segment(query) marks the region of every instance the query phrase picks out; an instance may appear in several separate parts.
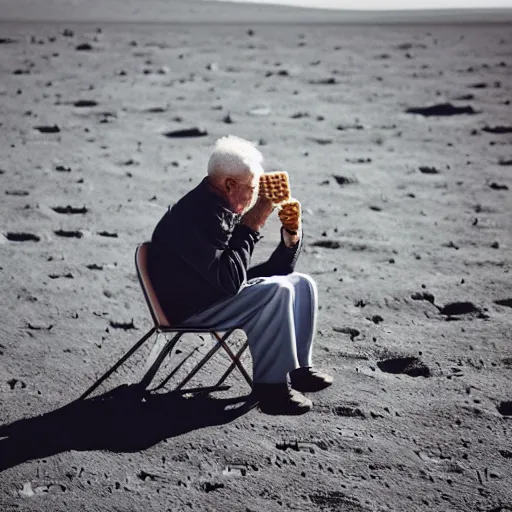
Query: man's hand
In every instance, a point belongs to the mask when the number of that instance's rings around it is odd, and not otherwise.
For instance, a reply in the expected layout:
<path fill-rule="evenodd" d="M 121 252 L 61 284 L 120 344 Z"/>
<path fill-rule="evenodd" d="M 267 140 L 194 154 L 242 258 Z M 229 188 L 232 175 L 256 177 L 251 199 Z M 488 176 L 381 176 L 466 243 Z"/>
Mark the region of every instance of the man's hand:
<path fill-rule="evenodd" d="M 302 210 L 300 202 L 293 198 L 283 203 L 278 213 L 282 226 L 282 231 L 284 242 L 287 247 L 292 247 L 297 244 L 300 239 L 301 227 L 301 220 Z"/>
<path fill-rule="evenodd" d="M 287 232 L 285 228 L 283 226 L 282 229 L 283 237 L 285 245 L 285 246 L 289 248 L 294 246 L 299 242 L 300 238 L 301 229 L 301 225 L 299 225 L 299 228 L 297 234 L 293 235 Z"/>
<path fill-rule="evenodd" d="M 243 215 L 241 219 L 241 223 L 246 225 L 255 231 L 260 231 L 263 227 L 267 219 L 272 212 L 274 210 L 275 206 L 270 199 L 260 196 L 253 207 Z"/>

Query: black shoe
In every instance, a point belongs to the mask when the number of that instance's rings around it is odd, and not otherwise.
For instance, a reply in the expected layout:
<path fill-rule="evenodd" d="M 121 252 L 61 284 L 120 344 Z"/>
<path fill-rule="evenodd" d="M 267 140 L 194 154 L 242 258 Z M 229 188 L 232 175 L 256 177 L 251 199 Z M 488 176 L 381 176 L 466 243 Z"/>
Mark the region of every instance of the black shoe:
<path fill-rule="evenodd" d="M 328 387 L 333 383 L 333 378 L 330 376 L 311 367 L 302 367 L 290 372 L 290 376 L 291 386 L 296 390 L 302 392 L 312 392 L 319 391 Z"/>
<path fill-rule="evenodd" d="M 260 410 L 265 413 L 275 415 L 299 415 L 310 411 L 313 405 L 312 401 L 300 393 L 291 388 L 288 382 L 275 384 L 254 383 L 253 390 L 253 396 L 259 403 Z"/>

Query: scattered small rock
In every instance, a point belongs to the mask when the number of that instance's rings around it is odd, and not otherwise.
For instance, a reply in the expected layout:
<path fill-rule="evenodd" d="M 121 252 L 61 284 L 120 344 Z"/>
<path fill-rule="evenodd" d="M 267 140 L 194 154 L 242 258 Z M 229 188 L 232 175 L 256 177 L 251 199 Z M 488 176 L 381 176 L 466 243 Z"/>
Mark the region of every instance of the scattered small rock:
<path fill-rule="evenodd" d="M 64 207 L 60 206 L 52 207 L 52 210 L 60 214 L 84 214 L 88 212 L 88 210 L 85 206 L 80 208 L 74 207 L 68 205 Z"/>
<path fill-rule="evenodd" d="M 320 240 L 313 242 L 311 245 L 315 247 L 321 247 L 331 249 L 337 249 L 341 247 L 341 246 L 340 242 L 332 240 Z"/>
<path fill-rule="evenodd" d="M 34 496 L 35 494 L 32 488 L 31 483 L 32 482 L 25 482 L 22 489 L 18 491 L 19 495 L 23 497 L 27 497 L 28 498 Z"/>
<path fill-rule="evenodd" d="M 125 330 L 136 329 L 136 328 L 132 319 L 131 321 L 126 323 L 120 322 L 110 321 L 110 326 L 114 328 L 117 328 Z"/>
<path fill-rule="evenodd" d="M 363 163 L 371 163 L 373 159 L 369 158 L 356 158 L 354 159 L 350 158 L 346 158 L 345 160 L 350 163 L 358 163 L 356 164 Z"/>
<path fill-rule="evenodd" d="M 427 49 L 427 45 L 420 43 L 413 43 L 405 42 L 407 43 L 402 43 L 396 46 L 397 49 L 400 50 L 406 51 L 414 48 Z"/>
<path fill-rule="evenodd" d="M 357 183 L 357 181 L 355 178 L 347 177 L 340 175 L 333 175 L 333 177 L 337 183 L 341 186 L 349 185 L 350 184 Z"/>
<path fill-rule="evenodd" d="M 360 124 L 356 124 L 352 125 L 339 125 L 335 128 L 340 131 L 349 130 L 364 130 L 364 126 Z"/>
<path fill-rule="evenodd" d="M 149 480 L 154 481 L 158 478 L 159 478 L 158 475 L 152 474 L 147 472 L 143 470 L 140 471 L 140 472 L 136 474 L 137 478 L 138 478 L 143 481 Z"/>
<path fill-rule="evenodd" d="M 29 321 L 27 324 L 27 328 L 31 329 L 32 330 L 50 330 L 53 328 L 53 324 L 49 324 L 48 326 L 44 326 L 30 323 Z"/>
<path fill-rule="evenodd" d="M 443 244 L 442 243 L 443 247 L 452 248 L 456 250 L 459 250 L 459 246 L 454 243 L 453 241 L 449 241 L 448 243 Z"/>
<path fill-rule="evenodd" d="M 114 232 L 113 232 L 102 231 L 97 233 L 99 236 L 115 238 L 118 238 L 118 234 Z"/>
<path fill-rule="evenodd" d="M 333 77 L 329 77 L 331 78 L 327 78 L 315 80 L 310 80 L 309 83 L 315 85 L 333 85 L 337 84 L 337 80 Z"/>
<path fill-rule="evenodd" d="M 76 107 L 81 108 L 90 107 L 94 107 L 98 105 L 98 104 L 96 101 L 92 100 L 78 100 L 73 103 L 73 105 Z"/>
<path fill-rule="evenodd" d="M 512 133 L 512 126 L 507 126 L 499 125 L 493 127 L 487 126 L 483 127 L 482 130 L 483 131 L 490 133 L 497 134 L 503 134 Z"/>
<path fill-rule="evenodd" d="M 293 119 L 299 119 L 307 117 L 308 117 L 311 115 L 307 112 L 298 112 L 296 113 L 291 115 L 290 117 Z"/>
<path fill-rule="evenodd" d="M 494 190 L 508 190 L 508 186 L 504 184 L 500 184 L 495 182 L 493 182 L 489 184 L 489 187 Z"/>
<path fill-rule="evenodd" d="M 37 130 L 41 133 L 58 133 L 61 131 L 58 125 L 55 124 L 51 126 L 47 125 L 46 127 L 45 125 L 33 127 Z"/>
<path fill-rule="evenodd" d="M 202 490 L 207 493 L 217 490 L 221 488 L 223 488 L 226 486 L 222 483 L 218 483 L 206 482 L 202 485 Z"/>
<path fill-rule="evenodd" d="M 475 114 L 477 113 L 472 106 L 463 106 L 459 107 L 455 106 L 450 103 L 444 103 L 442 104 L 438 104 L 427 107 L 413 107 L 405 109 L 405 113 L 420 114 L 427 117 L 430 116 L 450 116 L 462 114 Z"/>
<path fill-rule="evenodd" d="M 384 318 L 379 315 L 374 315 L 370 317 L 368 317 L 366 318 L 376 324 L 383 322 Z"/>
<path fill-rule="evenodd" d="M 334 415 L 345 417 L 354 417 L 365 418 L 365 415 L 361 409 L 356 407 L 346 406 L 337 406 L 332 409 Z"/>
<path fill-rule="evenodd" d="M 333 143 L 333 140 L 328 138 L 310 138 L 310 140 L 320 145 L 328 145 Z"/>
<path fill-rule="evenodd" d="M 440 172 L 436 167 L 422 166 L 420 166 L 419 169 L 420 172 L 424 174 L 439 174 Z"/>
<path fill-rule="evenodd" d="M 5 193 L 6 195 L 19 196 L 25 196 L 29 195 L 29 193 L 28 191 L 20 190 L 6 190 Z"/>
<path fill-rule="evenodd" d="M 360 335 L 360 331 L 354 328 L 348 327 L 337 327 L 336 326 L 332 327 L 333 331 L 339 333 L 348 334 L 350 337 L 351 341 L 354 341 L 355 338 Z"/>
<path fill-rule="evenodd" d="M 104 266 L 93 263 L 95 264 L 89 264 L 85 266 L 90 270 L 103 270 L 103 267 Z"/>
<path fill-rule="evenodd" d="M 18 242 L 32 241 L 36 241 L 36 242 L 40 241 L 40 237 L 36 235 L 29 233 L 22 233 L 24 232 L 17 233 L 13 232 L 9 232 L 5 235 L 8 240 Z"/>
<path fill-rule="evenodd" d="M 512 298 L 508 298 L 506 299 L 494 300 L 495 304 L 512 308 Z"/>
<path fill-rule="evenodd" d="M 26 388 L 26 383 L 15 378 L 13 378 L 7 381 L 7 383 L 12 391 L 13 390 L 17 387 L 22 389 Z"/>
<path fill-rule="evenodd" d="M 83 43 L 78 45 L 74 48 L 78 51 L 91 51 L 93 48 L 91 44 L 87 43 Z"/>
<path fill-rule="evenodd" d="M 200 137 L 207 136 L 208 132 L 204 129 L 196 127 L 172 131 L 164 133 L 164 136 L 171 138 L 181 138 L 196 137 Z"/>
<path fill-rule="evenodd" d="M 479 89 L 483 89 L 488 87 L 488 84 L 485 82 L 476 82 L 478 83 L 469 84 L 468 87 L 471 88 Z"/>
<path fill-rule="evenodd" d="M 77 230 L 73 231 L 59 230 L 54 231 L 54 232 L 57 236 L 71 238 L 80 238 L 84 237 L 82 232 Z"/>
<path fill-rule="evenodd" d="M 145 112 L 150 113 L 163 113 L 167 112 L 167 109 L 163 107 L 153 107 L 146 109 Z"/>
<path fill-rule="evenodd" d="M 58 165 L 55 167 L 55 171 L 62 172 L 71 172 L 71 167 L 66 167 L 62 165 Z"/>
<path fill-rule="evenodd" d="M 64 274 L 49 274 L 48 277 L 52 279 L 65 278 L 73 279 L 74 277 L 71 273 L 68 273 Z"/>
<path fill-rule="evenodd" d="M 432 304 L 434 304 L 434 299 L 435 301 L 434 295 L 428 292 L 416 292 L 411 295 L 411 299 L 416 300 L 425 300 L 431 303 Z"/>

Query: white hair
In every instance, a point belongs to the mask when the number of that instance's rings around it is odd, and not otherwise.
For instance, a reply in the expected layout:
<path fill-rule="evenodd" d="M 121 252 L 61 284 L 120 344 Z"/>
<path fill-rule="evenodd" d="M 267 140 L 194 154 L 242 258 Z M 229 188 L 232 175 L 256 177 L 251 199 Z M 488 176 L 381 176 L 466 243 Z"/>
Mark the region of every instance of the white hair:
<path fill-rule="evenodd" d="M 264 171 L 262 166 L 263 156 L 254 143 L 233 135 L 229 135 L 220 138 L 216 141 L 215 148 L 208 162 L 208 176 L 241 176 L 251 174 L 257 179 Z"/>

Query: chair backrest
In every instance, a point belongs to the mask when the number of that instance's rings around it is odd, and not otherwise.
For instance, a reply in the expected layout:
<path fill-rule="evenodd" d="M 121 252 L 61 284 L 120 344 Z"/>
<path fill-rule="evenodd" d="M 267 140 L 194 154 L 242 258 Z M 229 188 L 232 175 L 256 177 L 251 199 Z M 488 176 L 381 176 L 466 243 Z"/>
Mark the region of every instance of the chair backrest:
<path fill-rule="evenodd" d="M 137 246 L 135 253 L 135 264 L 137 271 L 138 278 L 146 300 L 149 309 L 156 327 L 169 327 L 170 324 L 158 300 L 152 284 L 150 280 L 147 268 L 148 253 L 150 242 L 145 242 Z"/>

